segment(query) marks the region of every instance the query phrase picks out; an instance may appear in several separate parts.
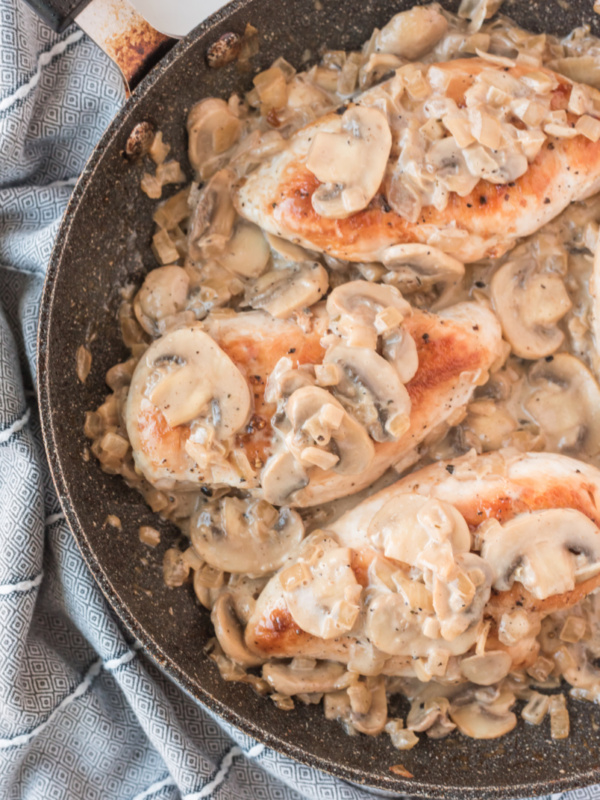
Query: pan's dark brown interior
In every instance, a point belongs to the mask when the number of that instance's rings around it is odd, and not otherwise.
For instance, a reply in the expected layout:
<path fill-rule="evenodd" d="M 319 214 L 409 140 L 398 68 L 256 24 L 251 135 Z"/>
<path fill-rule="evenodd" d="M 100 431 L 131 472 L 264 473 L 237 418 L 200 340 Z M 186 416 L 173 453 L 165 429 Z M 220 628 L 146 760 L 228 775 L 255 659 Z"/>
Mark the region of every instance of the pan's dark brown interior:
<path fill-rule="evenodd" d="M 226 30 L 242 32 L 249 21 L 260 31 L 261 50 L 253 66 L 264 69 L 280 54 L 298 66 L 307 47 L 315 55 L 323 45 L 339 48 L 354 48 L 395 13 L 414 4 L 413 0 L 320 0 L 238 0 L 205 23 L 175 49 L 142 84 L 104 136 L 75 191 L 59 234 L 44 294 L 39 341 L 39 378 L 44 429 L 48 454 L 61 501 L 80 548 L 101 587 L 124 622 L 166 672 L 189 693 L 256 738 L 289 755 L 345 779 L 381 789 L 437 798 L 524 797 L 600 781 L 599 710 L 590 704 L 570 702 L 572 735 L 567 741 L 551 742 L 546 724 L 536 728 L 520 723 L 514 732 L 500 740 L 479 743 L 454 735 L 441 741 L 424 740 L 413 750 L 404 754 L 393 749 L 388 737 L 347 737 L 337 723 L 325 721 L 321 708 L 299 706 L 294 712 L 283 712 L 242 684 L 225 683 L 202 650 L 210 631 L 209 614 L 199 608 L 190 587 L 171 591 L 162 584 L 161 554 L 177 537 L 176 530 L 158 522 L 135 491 L 128 490 L 120 478 L 104 475 L 94 460 L 84 463 L 83 411 L 98 405 L 105 392 L 105 370 L 126 355 L 115 320 L 119 287 L 128 281 L 138 282 L 155 263 L 150 248 L 153 203 L 138 189 L 143 166 L 125 161 L 122 154 L 129 131 L 143 119 L 157 124 L 187 170 L 185 120 L 191 104 L 207 95 L 226 96 L 251 85 L 251 74 L 241 74 L 235 66 L 210 72 L 204 58 L 206 47 Z M 506 0 L 503 10 L 530 30 L 565 33 L 581 22 L 591 23 L 600 34 L 600 18 L 592 13 L 592 0 Z M 94 332 L 92 373 L 83 387 L 75 373 L 77 347 Z M 156 524 L 163 530 L 162 545 L 152 552 L 138 541 L 139 524 Z M 415 777 L 401 781 L 388 770 L 401 762 Z M 121 533 L 105 525 L 107 514 L 117 514 L 124 524 Z M 457 1 L 444 4 L 455 11 Z"/>

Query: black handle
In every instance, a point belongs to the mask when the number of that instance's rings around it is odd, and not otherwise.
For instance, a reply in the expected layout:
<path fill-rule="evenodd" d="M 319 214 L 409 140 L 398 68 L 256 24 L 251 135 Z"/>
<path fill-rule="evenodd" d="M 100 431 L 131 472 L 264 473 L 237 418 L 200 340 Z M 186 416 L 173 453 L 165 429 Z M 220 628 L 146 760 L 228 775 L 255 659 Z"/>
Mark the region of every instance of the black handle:
<path fill-rule="evenodd" d="M 24 0 L 28 5 L 57 32 L 62 32 L 88 4 L 91 0 Z"/>

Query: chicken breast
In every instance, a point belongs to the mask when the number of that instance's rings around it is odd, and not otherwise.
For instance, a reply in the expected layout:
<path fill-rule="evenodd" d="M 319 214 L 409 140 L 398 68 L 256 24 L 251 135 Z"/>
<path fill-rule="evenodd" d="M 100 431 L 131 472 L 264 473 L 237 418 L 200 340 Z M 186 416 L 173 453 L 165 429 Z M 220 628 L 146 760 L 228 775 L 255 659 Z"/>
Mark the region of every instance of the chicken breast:
<path fill-rule="evenodd" d="M 600 585 L 600 471 L 563 455 L 501 451 L 479 456 L 470 454 L 450 463 L 436 463 L 409 476 L 358 505 L 324 530 L 309 534 L 296 555 L 266 586 L 245 629 L 246 646 L 262 658 L 316 657 L 351 664 L 368 651 L 384 674 L 413 676 L 415 659 L 468 657 L 477 642 L 478 656 L 487 651 L 508 653 L 507 669 L 533 663 L 539 648 L 536 639 L 544 615 L 574 605 Z M 511 646 L 499 639 L 498 630 L 517 618 L 521 627 Z"/>
<path fill-rule="evenodd" d="M 276 505 L 309 506 L 357 492 L 380 476 L 391 465 L 414 456 L 415 448 L 435 428 L 451 423 L 503 353 L 500 328 L 493 314 L 480 304 L 462 303 L 437 315 L 414 310 L 402 321 L 402 329 L 417 357 L 405 388 L 395 367 L 374 351 L 362 348 L 337 347 L 343 358 L 332 367 L 340 374 L 357 353 L 369 366 L 356 385 L 359 398 L 356 414 L 348 412 L 333 393 L 315 385 L 315 366 L 328 359 L 323 339 L 332 322 L 322 304 L 302 322 L 278 320 L 263 312 L 216 314 L 204 322 L 168 333 L 150 347 L 135 370 L 127 404 L 127 426 L 136 464 L 150 482 L 161 489 L 197 490 L 200 485 L 261 489 L 265 499 Z M 391 401 L 376 395 L 390 387 L 378 379 L 381 369 L 392 374 L 391 388 L 406 398 L 400 435 L 394 436 L 380 429 L 378 420 L 358 422 L 356 415 L 377 408 L 380 420 L 389 417 Z M 317 439 L 306 455 L 305 428 L 313 431 L 308 420 L 322 413 L 333 417 L 330 440 Z M 278 378 L 278 401 L 264 390 L 281 371 L 282 362 L 288 371 Z M 299 440 L 308 462 L 295 461 L 290 455 Z M 379 429 L 381 441 L 373 440 L 364 425 Z M 306 413 L 298 410 L 304 402 Z"/>
<path fill-rule="evenodd" d="M 600 147 L 597 114 L 586 88 L 546 69 L 474 58 L 427 66 L 410 64 L 397 71 L 394 77 L 354 98 L 355 102 L 308 125 L 291 138 L 287 148 L 253 172 L 240 187 L 235 200 L 238 212 L 270 233 L 347 261 L 393 261 L 395 244 L 420 243 L 435 246 L 466 263 L 504 254 L 519 238 L 531 234 L 562 211 L 570 202 L 588 197 L 600 189 Z"/>

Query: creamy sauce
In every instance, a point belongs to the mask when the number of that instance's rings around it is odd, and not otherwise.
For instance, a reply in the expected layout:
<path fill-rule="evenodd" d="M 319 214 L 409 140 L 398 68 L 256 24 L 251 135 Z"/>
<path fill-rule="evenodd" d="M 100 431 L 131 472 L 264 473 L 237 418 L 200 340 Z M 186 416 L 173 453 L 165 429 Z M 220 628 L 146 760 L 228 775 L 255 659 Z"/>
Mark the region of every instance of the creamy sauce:
<path fill-rule="evenodd" d="M 405 494 L 377 508 L 361 504 L 409 468 L 503 448 L 562 453 L 600 467 L 600 263 L 595 263 L 600 219 L 599 196 L 576 203 L 502 257 L 464 266 L 454 255 L 462 233 L 446 230 L 433 244 L 392 246 L 381 263 L 350 263 L 310 252 L 239 217 L 233 203 L 234 186 L 257 166 L 283 152 L 295 131 L 341 106 L 326 128 L 303 144 L 308 169 L 321 184 L 312 197 L 313 209 L 324 218 L 343 219 L 369 206 L 384 181 L 391 208 L 413 222 L 427 205 L 444 211 L 453 197 L 469 195 L 482 177 L 494 185 L 510 184 L 524 174 L 549 139 L 600 139 L 600 43 L 581 29 L 565 39 L 525 33 L 504 18 L 484 22 L 499 3 L 464 2 L 458 17 L 428 6 L 398 15 L 357 53 L 326 51 L 319 64 L 300 74 L 282 58 L 258 76 L 246 98 L 205 99 L 189 113 L 190 159 L 198 180 L 158 206 L 153 244 L 158 264 L 138 290 L 127 288 L 119 316 L 124 341 L 133 355 L 106 375 L 112 392 L 97 411 L 88 413 L 85 431 L 103 468 L 142 492 L 152 509 L 179 525 L 192 542 L 187 551 L 167 550 L 164 579 L 174 587 L 191 578 L 200 603 L 212 610 L 217 639 L 212 652 L 225 678 L 247 681 L 283 708 L 293 708 L 292 696 L 306 703 L 324 702 L 325 715 L 372 736 L 386 730 L 398 748 L 407 749 L 417 744 L 416 731 L 439 739 L 456 728 L 475 739 L 502 736 L 516 725 L 515 700 L 526 701 L 521 717 L 536 725 L 549 713 L 553 738 L 568 735 L 568 716 L 561 693 L 542 694 L 567 679 L 574 697 L 600 700 L 600 611 L 597 593 L 547 616 L 515 606 L 494 619 L 487 603 L 519 583 L 540 601 L 571 590 L 600 572 L 599 530 L 580 510 L 552 509 L 473 529 L 450 503 Z M 489 379 L 421 444 L 361 492 L 295 511 L 295 501 L 316 476 L 354 476 L 367 470 L 380 443 L 400 440 L 410 424 L 411 400 L 405 387 L 419 368 L 417 349 L 404 324 L 414 308 L 440 312 L 468 299 L 495 312 L 505 339 Z M 267 603 L 281 601 L 294 628 L 319 639 L 316 649 L 274 659 L 252 647 L 244 633 Z M 405 693 L 413 705 L 406 721 L 388 720 L 387 695 Z M 336 532 L 337 521 L 352 508 L 367 509 L 352 535 Z M 478 54 L 482 68 L 450 70 L 430 65 Z M 554 93 L 564 85 L 549 70 L 583 81 L 557 104 Z"/>

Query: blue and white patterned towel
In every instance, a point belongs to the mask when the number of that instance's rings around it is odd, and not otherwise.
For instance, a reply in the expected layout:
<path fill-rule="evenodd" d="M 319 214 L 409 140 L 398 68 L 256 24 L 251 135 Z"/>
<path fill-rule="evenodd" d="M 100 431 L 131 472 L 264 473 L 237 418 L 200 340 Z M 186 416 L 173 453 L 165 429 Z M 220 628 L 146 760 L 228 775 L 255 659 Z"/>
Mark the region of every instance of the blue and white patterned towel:
<path fill-rule="evenodd" d="M 81 31 L 73 27 L 58 37 L 17 0 L 0 0 L 0 800 L 201 800 L 276 800 L 362 800 L 371 795 L 278 755 L 221 722 L 182 693 L 128 641 L 87 570 L 65 522 L 51 483 L 40 436 L 36 391 L 35 345 L 40 294 L 53 240 L 73 186 L 95 144 L 125 98 L 119 72 Z M 573 798 L 600 798 L 600 789 L 574 793 Z"/>

